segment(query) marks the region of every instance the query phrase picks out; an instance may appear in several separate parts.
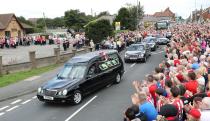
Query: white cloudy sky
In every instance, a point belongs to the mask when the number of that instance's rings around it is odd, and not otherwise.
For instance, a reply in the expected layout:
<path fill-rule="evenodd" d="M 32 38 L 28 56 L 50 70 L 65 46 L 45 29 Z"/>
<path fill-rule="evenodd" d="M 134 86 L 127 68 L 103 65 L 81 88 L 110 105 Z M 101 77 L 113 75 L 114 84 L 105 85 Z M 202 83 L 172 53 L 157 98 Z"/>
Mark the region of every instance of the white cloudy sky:
<path fill-rule="evenodd" d="M 27 18 L 36 17 L 42 17 L 44 12 L 47 18 L 48 17 L 53 18 L 57 16 L 62 16 L 64 15 L 64 11 L 71 9 L 79 9 L 79 10 L 88 14 L 91 14 L 91 8 L 92 8 L 94 12 L 98 13 L 102 11 L 108 11 L 112 14 L 117 13 L 120 7 L 124 6 L 127 3 L 131 3 L 136 4 L 138 0 L 1 0 L 0 14 L 1 13 L 14 13 L 18 16 L 23 16 Z M 144 6 L 145 13 L 148 14 L 153 14 L 154 12 L 163 10 L 167 7 L 169 6 L 171 10 L 177 14 L 182 16 L 185 18 L 189 16 L 191 11 L 196 8 L 194 7 L 196 6 L 199 10 L 201 7 L 205 8 L 210 5 L 210 0 L 144 0 L 140 0 L 142 5 Z M 195 6 L 195 1 L 196 1 L 196 5 Z"/>

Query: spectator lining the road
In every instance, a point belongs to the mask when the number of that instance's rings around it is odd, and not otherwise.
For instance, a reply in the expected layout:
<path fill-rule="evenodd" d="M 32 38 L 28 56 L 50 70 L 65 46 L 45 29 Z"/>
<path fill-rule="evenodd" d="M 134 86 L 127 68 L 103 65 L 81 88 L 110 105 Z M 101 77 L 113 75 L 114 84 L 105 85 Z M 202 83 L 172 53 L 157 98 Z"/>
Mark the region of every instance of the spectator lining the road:
<path fill-rule="evenodd" d="M 190 121 L 207 121 L 210 119 L 209 115 L 210 105 L 210 93 L 209 91 L 210 85 L 209 81 L 210 77 L 210 50 L 208 46 L 210 42 L 206 40 L 210 40 L 210 32 L 207 25 L 203 25 L 191 24 L 189 25 L 185 24 L 181 26 L 177 25 L 170 29 L 173 34 L 171 38 L 171 42 L 165 47 L 165 55 L 166 59 L 159 66 L 155 68 L 155 73 L 151 74 L 146 77 L 146 82 L 141 82 L 135 81 L 134 86 L 138 94 L 137 96 L 132 96 L 132 102 L 139 105 L 140 112 L 144 112 L 147 117 L 147 121 L 149 121 L 152 116 L 147 113 L 147 108 L 143 107 L 149 105 L 150 107 L 150 114 L 153 112 L 152 109 L 155 108 L 159 115 L 153 120 L 164 121 L 181 121 L 185 120 Z M 164 113 L 169 113 L 173 109 L 177 110 L 177 113 L 169 116 Z M 152 104 L 149 100 L 153 100 L 154 106 Z M 139 100 L 134 102 L 134 97 Z M 150 31 L 146 32 L 143 32 L 148 34 Z M 143 36 L 146 37 L 146 34 Z M 165 95 L 163 94 L 165 91 Z"/>

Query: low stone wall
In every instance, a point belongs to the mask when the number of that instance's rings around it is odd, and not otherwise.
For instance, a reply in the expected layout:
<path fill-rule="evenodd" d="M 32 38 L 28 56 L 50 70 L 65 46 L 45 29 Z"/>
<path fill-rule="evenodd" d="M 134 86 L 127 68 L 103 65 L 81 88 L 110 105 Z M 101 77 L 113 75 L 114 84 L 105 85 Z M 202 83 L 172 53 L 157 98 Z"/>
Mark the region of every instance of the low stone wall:
<path fill-rule="evenodd" d="M 85 47 L 79 50 L 72 50 L 72 52 L 71 52 L 60 54 L 60 50 L 57 48 L 54 49 L 54 56 L 45 57 L 41 58 L 36 58 L 35 52 L 29 52 L 29 54 L 30 62 L 19 63 L 17 64 L 7 65 L 3 65 L 2 62 L 2 56 L 0 56 L 0 75 L 5 74 L 17 72 L 22 71 L 26 71 L 31 69 L 36 68 L 47 66 L 60 63 L 64 63 L 66 62 L 75 55 L 83 54 L 89 52 L 91 52 L 90 51 L 89 47 Z"/>

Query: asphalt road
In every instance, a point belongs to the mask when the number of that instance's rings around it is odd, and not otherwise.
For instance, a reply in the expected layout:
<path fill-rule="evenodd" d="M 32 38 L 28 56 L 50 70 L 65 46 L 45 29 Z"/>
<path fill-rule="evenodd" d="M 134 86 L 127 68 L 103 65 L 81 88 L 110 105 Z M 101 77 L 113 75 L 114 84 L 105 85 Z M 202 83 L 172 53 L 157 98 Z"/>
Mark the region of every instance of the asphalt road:
<path fill-rule="evenodd" d="M 162 50 L 158 50 L 153 52 L 151 57 L 147 61 L 146 63 L 133 63 L 125 64 L 125 71 L 126 71 L 124 75 L 121 83 L 116 85 L 111 85 L 92 94 L 85 98 L 81 104 L 75 106 L 71 105 L 63 104 L 46 104 L 37 100 L 34 93 L 30 94 L 14 99 L 3 102 L 0 103 L 0 121 L 122 121 L 123 117 L 123 113 L 126 108 L 131 104 L 130 95 L 135 92 L 132 86 L 132 81 L 137 80 L 141 80 L 145 79 L 145 75 L 151 73 L 153 70 L 163 59 Z M 120 55 L 124 55 L 123 51 Z"/>

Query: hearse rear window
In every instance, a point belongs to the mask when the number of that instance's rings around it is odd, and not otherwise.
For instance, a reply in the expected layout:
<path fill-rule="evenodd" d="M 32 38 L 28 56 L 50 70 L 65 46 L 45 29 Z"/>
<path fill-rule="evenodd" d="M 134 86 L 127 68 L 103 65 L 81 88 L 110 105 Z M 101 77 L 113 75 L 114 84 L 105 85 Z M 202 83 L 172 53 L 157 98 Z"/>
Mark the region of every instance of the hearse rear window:
<path fill-rule="evenodd" d="M 113 55 L 108 55 L 108 59 L 104 61 L 102 61 L 99 65 L 100 70 L 103 71 L 104 71 L 110 68 L 114 67 L 118 65 L 120 65 L 119 59 L 117 54 L 111 54 Z"/>

